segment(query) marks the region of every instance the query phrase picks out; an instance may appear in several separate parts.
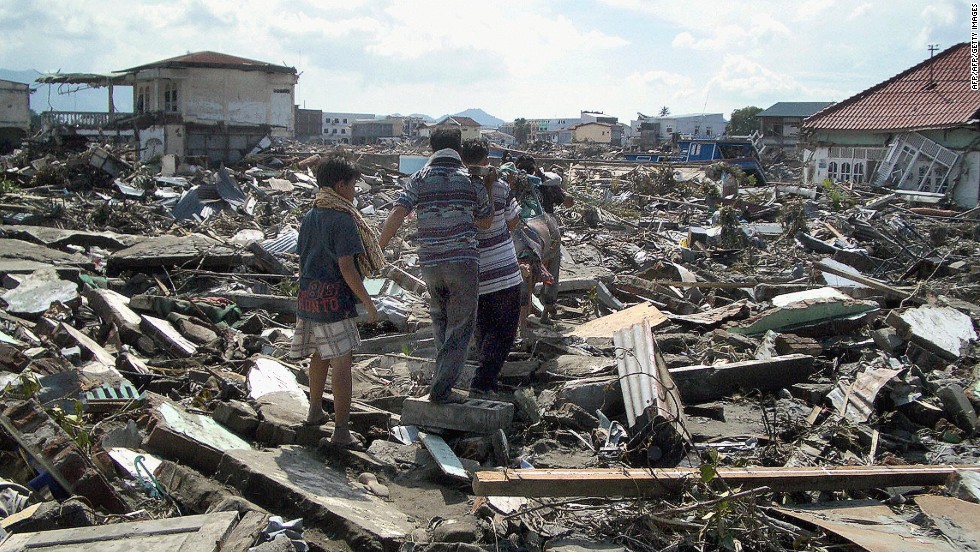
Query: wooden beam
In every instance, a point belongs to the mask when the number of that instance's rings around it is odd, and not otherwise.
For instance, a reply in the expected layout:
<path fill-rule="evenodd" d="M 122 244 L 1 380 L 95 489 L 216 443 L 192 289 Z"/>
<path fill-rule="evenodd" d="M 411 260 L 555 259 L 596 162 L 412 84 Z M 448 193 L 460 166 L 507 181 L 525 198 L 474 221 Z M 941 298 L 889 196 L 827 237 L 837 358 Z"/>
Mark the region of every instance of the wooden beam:
<path fill-rule="evenodd" d="M 912 294 L 906 291 L 887 285 L 882 282 L 858 274 L 852 273 L 824 263 L 822 261 L 815 264 L 817 270 L 839 276 L 847 279 L 867 286 L 878 291 L 904 299 L 912 299 Z"/>
<path fill-rule="evenodd" d="M 473 484 L 474 495 L 485 496 L 562 497 L 677 496 L 701 477 L 699 468 L 623 469 L 531 469 L 476 472 Z M 850 490 L 904 486 L 927 486 L 943 484 L 949 476 L 960 470 L 980 474 L 980 465 L 909 465 L 903 466 L 791 467 L 718 468 L 718 476 L 730 486 L 748 488 L 767 486 L 774 492 Z"/>

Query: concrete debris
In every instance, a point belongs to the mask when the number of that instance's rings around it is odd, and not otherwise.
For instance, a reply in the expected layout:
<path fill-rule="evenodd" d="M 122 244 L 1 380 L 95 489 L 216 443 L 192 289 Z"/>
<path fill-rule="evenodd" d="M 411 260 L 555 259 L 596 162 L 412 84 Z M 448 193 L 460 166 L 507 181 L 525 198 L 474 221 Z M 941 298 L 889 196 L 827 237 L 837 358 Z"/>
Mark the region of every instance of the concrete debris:
<path fill-rule="evenodd" d="M 496 392 L 459 404 L 433 405 L 425 397 L 434 366 L 435 347 L 412 218 L 391 243 L 392 262 L 364 284 L 380 312 L 378 323 L 358 319 L 362 342 L 354 357 L 350 426 L 358 445 L 332 446 L 335 397 L 329 380 L 321 401 L 328 416 L 322 425 L 305 424 L 310 404 L 308 360 L 289 359 L 296 309 L 298 228 L 317 190 L 315 165 L 336 148 L 268 137 L 263 130 L 237 146 L 242 158 L 225 166 L 169 154 L 142 160 L 131 144 L 103 142 L 90 148 L 31 142 L 1 158 L 0 300 L 0 463 L 13 483 L 35 491 L 27 508 L 0 521 L 0 528 L 31 545 L 55 542 L 63 529 L 100 546 L 123 546 L 121 527 L 190 539 L 213 530 L 209 546 L 229 551 L 293 546 L 288 537 L 260 542 L 275 518 L 318 550 L 505 549 L 537 550 L 708 549 L 829 549 L 845 538 L 868 548 L 874 526 L 897 539 L 941 532 L 958 549 L 980 549 L 957 501 L 920 492 L 923 486 L 976 502 L 977 429 L 980 298 L 977 211 L 957 213 L 931 194 L 899 193 L 863 183 L 803 186 L 803 166 L 790 156 L 763 151 L 766 185 L 724 167 L 690 163 L 652 164 L 621 150 L 537 142 L 525 150 L 557 171 L 576 205 L 557 208 L 562 247 L 557 300 L 544 317 L 539 287 L 532 288 L 536 310 L 502 367 Z M 409 166 L 425 163 L 424 147 L 405 143 L 348 147 L 364 177 L 356 184 L 356 203 L 368 224 L 378 228 L 391 210 Z M 902 516 L 854 509 L 847 502 L 870 497 L 902 506 Z M 479 359 L 473 351 L 457 384 L 465 395 Z M 616 497 L 663 497 L 661 507 Z"/>

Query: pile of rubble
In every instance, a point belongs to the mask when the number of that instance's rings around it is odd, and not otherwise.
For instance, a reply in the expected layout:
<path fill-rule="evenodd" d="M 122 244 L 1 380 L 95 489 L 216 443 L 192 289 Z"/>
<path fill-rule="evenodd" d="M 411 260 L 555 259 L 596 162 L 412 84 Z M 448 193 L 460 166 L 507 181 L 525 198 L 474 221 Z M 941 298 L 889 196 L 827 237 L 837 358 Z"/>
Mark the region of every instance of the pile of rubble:
<path fill-rule="evenodd" d="M 362 327 L 363 344 L 356 355 L 352 428 L 368 442 L 366 453 L 329 446 L 332 425 L 304 426 L 309 400 L 304 366 L 286 359 L 294 322 L 297 226 L 317 190 L 311 169 L 326 150 L 292 145 L 251 156 L 241 166 L 214 169 L 177 163 L 172 156 L 141 165 L 126 150 L 100 146 L 75 152 L 23 150 L 4 158 L 0 187 L 0 384 L 1 530 L 10 534 L 0 551 L 151 536 L 166 550 L 178 541 L 200 550 L 574 550 L 824 549 L 843 544 L 869 550 L 932 546 L 942 550 L 977 548 L 978 457 L 977 272 L 980 221 L 974 214 L 914 205 L 917 198 L 863 186 L 804 188 L 792 184 L 755 188 L 701 167 L 644 166 L 598 159 L 562 161 L 576 208 L 559 212 L 564 229 L 558 316 L 550 325 L 534 320 L 511 352 L 501 376 L 504 400 L 433 406 L 423 398 L 433 371 L 431 329 L 409 221 L 385 277 L 366 281 L 383 321 Z M 364 174 L 356 201 L 367 219 L 380 225 L 399 192 L 397 154 L 351 149 Z"/>

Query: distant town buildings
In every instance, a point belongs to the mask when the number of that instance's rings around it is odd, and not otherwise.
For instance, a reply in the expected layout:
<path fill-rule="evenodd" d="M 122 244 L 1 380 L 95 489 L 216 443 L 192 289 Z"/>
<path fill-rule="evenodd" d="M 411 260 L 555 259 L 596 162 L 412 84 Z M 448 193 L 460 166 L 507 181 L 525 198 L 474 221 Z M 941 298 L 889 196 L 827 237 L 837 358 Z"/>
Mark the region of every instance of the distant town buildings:
<path fill-rule="evenodd" d="M 763 149 L 778 149 L 788 153 L 796 153 L 799 135 L 804 119 L 833 104 L 833 102 L 779 102 L 756 114 L 762 138 Z"/>
<path fill-rule="evenodd" d="M 0 79 L 0 154 L 8 153 L 20 143 L 31 129 L 31 117 L 29 105 L 30 93 L 30 88 L 28 84 Z"/>

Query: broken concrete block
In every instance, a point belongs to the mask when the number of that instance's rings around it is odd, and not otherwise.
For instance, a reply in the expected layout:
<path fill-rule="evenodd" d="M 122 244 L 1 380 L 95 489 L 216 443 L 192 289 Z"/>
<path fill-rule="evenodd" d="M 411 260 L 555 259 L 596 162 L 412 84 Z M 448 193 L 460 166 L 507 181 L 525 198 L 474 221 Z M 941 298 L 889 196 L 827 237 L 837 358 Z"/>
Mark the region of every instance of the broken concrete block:
<path fill-rule="evenodd" d="M 874 330 L 872 333 L 872 338 L 877 346 L 890 354 L 894 354 L 905 343 L 899 336 L 896 329 L 889 327 Z"/>
<path fill-rule="evenodd" d="M 95 526 L 98 522 L 95 512 L 90 507 L 80 500 L 71 498 L 59 503 L 55 501 L 43 502 L 29 507 L 2 520 L 3 529 L 11 533 L 31 533 L 41 531 L 52 531 L 60 529 L 70 529 Z"/>
<path fill-rule="evenodd" d="M 140 243 L 114 253 L 109 257 L 108 266 L 110 270 L 120 270 L 176 266 L 194 266 L 202 269 L 213 270 L 229 269 L 241 265 L 242 255 L 233 248 L 226 246 L 211 238 L 200 234 L 192 234 L 188 236 L 165 235 L 142 239 Z"/>
<path fill-rule="evenodd" d="M 108 367 L 113 367 L 116 362 L 115 356 L 108 352 L 100 345 L 92 339 L 77 329 L 63 322 L 60 325 L 60 329 L 67 333 L 71 340 L 87 352 L 85 358 L 89 358 Z"/>
<path fill-rule="evenodd" d="M 565 377 L 577 378 L 594 377 L 600 374 L 610 374 L 615 370 L 616 364 L 615 359 L 604 357 L 596 357 L 580 355 L 561 355 L 553 359 L 543 362 L 540 367 L 541 371 Z"/>
<path fill-rule="evenodd" d="M 19 533 L 4 542 L 0 549 L 4 551 L 39 550 L 132 550 L 136 549 L 155 550 L 228 550 L 222 546 L 223 537 L 229 533 L 237 521 L 237 512 L 223 512 L 208 515 L 188 516 L 146 521 L 128 522 L 87 527 L 30 533 Z"/>
<path fill-rule="evenodd" d="M 251 366 L 248 370 L 248 380 L 249 398 L 258 399 L 269 393 L 282 392 L 292 393 L 298 397 L 302 396 L 307 408 L 309 404 L 306 394 L 297 382 L 296 375 L 288 368 L 274 359 L 266 357 L 258 357 L 250 362 Z"/>
<path fill-rule="evenodd" d="M 709 366 L 702 365 L 677 368 L 671 368 L 669 372 L 676 383 L 685 404 L 711 401 L 724 397 L 740 390 L 774 391 L 807 380 L 813 371 L 813 357 L 798 354 L 776 357 L 764 361 L 756 360 Z"/>
<path fill-rule="evenodd" d="M 509 427 L 514 417 L 514 404 L 503 402 L 471 399 L 462 404 L 439 404 L 430 402 L 427 397 L 422 398 L 408 398 L 404 401 L 401 419 L 402 425 L 414 425 L 422 427 L 445 429 L 488 434 L 498 429 L 505 429 Z"/>
<path fill-rule="evenodd" d="M 886 317 L 886 323 L 895 328 L 903 339 L 912 341 L 927 350 L 948 360 L 956 360 L 961 356 L 963 348 L 978 338 L 970 317 L 950 307 L 923 306 L 914 309 L 910 309 L 900 314 L 894 310 Z"/>
<path fill-rule="evenodd" d="M 53 303 L 60 303 L 67 306 L 75 306 L 79 303 L 78 286 L 75 282 L 61 280 L 54 268 L 35 271 L 31 274 L 17 277 L 20 282 L 15 288 L 8 291 L 0 297 L 6 304 L 6 312 L 17 316 L 36 317 L 48 310 Z"/>
<path fill-rule="evenodd" d="M 141 315 L 141 328 L 148 334 L 165 350 L 172 355 L 178 358 L 187 358 L 192 356 L 197 353 L 197 347 L 191 342 L 180 334 L 168 321 L 148 315 Z"/>
<path fill-rule="evenodd" d="M 570 402 L 577 405 L 587 412 L 593 413 L 597 410 L 617 409 L 623 404 L 620 385 L 617 377 L 604 376 L 604 377 L 584 378 L 572 381 L 566 382 L 558 393 L 557 398 L 558 402 Z"/>
<path fill-rule="evenodd" d="M 954 474 L 950 476 L 950 480 L 947 484 L 950 494 L 964 500 L 974 503 L 980 502 L 980 473 L 978 473 L 962 470 L 957 470 Z"/>
<path fill-rule="evenodd" d="M 251 449 L 250 444 L 214 421 L 211 417 L 190 413 L 160 397 L 152 397 L 148 400 L 156 405 L 152 411 L 155 421 L 145 443 L 148 448 L 208 473 L 213 473 L 221 459 L 223 453 L 230 450 Z"/>
<path fill-rule="evenodd" d="M 219 340 L 218 334 L 203 325 L 194 322 L 193 317 L 172 312 L 167 317 L 167 321 L 171 323 L 178 331 L 182 335 L 186 337 L 194 343 L 201 346 L 205 346 Z"/>
<path fill-rule="evenodd" d="M 976 412 L 966 395 L 962 387 L 955 384 L 950 384 L 942 387 L 936 392 L 937 396 L 942 402 L 943 408 L 957 426 L 970 434 L 976 433 L 978 426 L 978 417 Z"/>
<path fill-rule="evenodd" d="M 394 548 L 414 529 L 404 514 L 361 488 L 350 483 L 345 472 L 328 467 L 312 453 L 300 447 L 291 445 L 265 451 L 245 450 L 228 450 L 220 464 L 217 477 L 239 489 L 243 494 L 269 510 L 307 519 L 326 530 L 334 532 L 344 538 L 353 549 L 383 549 Z"/>
<path fill-rule="evenodd" d="M 93 310 L 105 321 L 115 324 L 119 332 L 120 337 L 125 343 L 136 345 L 143 335 L 140 326 L 141 320 L 139 315 L 129 308 L 129 299 L 125 296 L 112 290 L 102 289 L 93 289 L 86 292 L 85 296 Z"/>
<path fill-rule="evenodd" d="M 213 416 L 215 420 L 236 433 L 247 438 L 252 439 L 259 424 L 258 414 L 249 404 L 235 400 L 220 403 L 215 409 Z"/>
<path fill-rule="evenodd" d="M 177 500 L 182 509 L 199 514 L 226 511 L 267 513 L 262 508 L 241 496 L 231 488 L 223 485 L 189 467 L 183 466 L 170 461 L 163 461 L 153 469 L 152 473 L 165 486 L 167 493 Z"/>
<path fill-rule="evenodd" d="M 305 394 L 296 395 L 295 392 L 282 391 L 263 394 L 257 401 L 260 420 L 256 433 L 256 439 L 262 442 L 276 445 L 297 443 L 297 429 L 302 426 L 307 418 L 309 407 Z M 312 445 L 319 441 L 320 435 L 312 440 Z"/>

